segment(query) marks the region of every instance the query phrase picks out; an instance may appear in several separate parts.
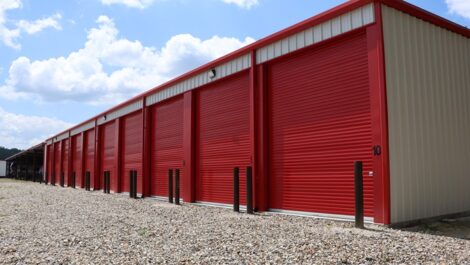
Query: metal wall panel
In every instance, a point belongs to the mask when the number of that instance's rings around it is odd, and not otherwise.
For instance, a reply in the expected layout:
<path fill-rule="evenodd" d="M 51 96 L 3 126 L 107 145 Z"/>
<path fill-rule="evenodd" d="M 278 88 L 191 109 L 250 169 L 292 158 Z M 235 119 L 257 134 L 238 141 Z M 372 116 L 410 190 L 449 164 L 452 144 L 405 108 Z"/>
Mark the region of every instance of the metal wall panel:
<path fill-rule="evenodd" d="M 82 172 L 82 142 L 81 137 L 82 139 L 81 133 L 80 135 L 76 135 L 72 137 L 72 168 L 71 177 L 75 172 L 75 183 L 76 187 L 81 187 L 82 185 L 82 178 L 81 180 Z"/>
<path fill-rule="evenodd" d="M 196 200 L 204 202 L 227 203 L 233 203 L 233 167 L 241 167 L 241 176 L 245 176 L 245 167 L 251 165 L 250 136 L 249 73 L 244 73 L 229 80 L 215 84 L 197 91 L 196 98 L 196 153 Z M 241 203 L 245 204 L 245 178 L 240 176 L 240 195 Z"/>
<path fill-rule="evenodd" d="M 70 135 L 69 132 L 66 132 L 62 134 L 57 136 L 57 137 L 54 138 L 54 142 L 58 142 L 63 140 L 69 138 Z"/>
<path fill-rule="evenodd" d="M 46 174 L 48 182 L 51 183 L 51 181 L 53 174 L 54 169 L 53 160 L 54 153 L 53 152 L 53 145 L 47 145 L 46 148 L 47 152 L 46 159 L 47 159 L 46 166 Z"/>
<path fill-rule="evenodd" d="M 69 166 L 68 168 L 69 162 L 69 154 L 70 150 L 69 145 L 70 138 L 68 138 L 63 141 L 63 143 L 62 162 L 62 170 L 64 174 L 64 185 L 68 186 L 68 182 Z"/>
<path fill-rule="evenodd" d="M 366 173 L 372 170 L 372 129 L 366 33 L 362 32 L 340 42 L 302 53 L 268 65 L 269 102 L 270 112 L 269 124 L 270 132 L 270 163 L 269 204 L 271 209 L 341 215 L 354 215 L 354 161 L 364 161 L 364 186 L 365 214 L 371 218 L 374 214 L 374 179 Z"/>
<path fill-rule="evenodd" d="M 90 129 L 92 130 L 89 130 L 84 133 L 85 137 L 84 146 L 85 158 L 85 162 L 84 177 L 86 173 L 86 172 L 90 172 L 90 178 L 91 182 L 94 178 L 95 168 L 94 169 L 95 153 L 95 129 Z"/>
<path fill-rule="evenodd" d="M 100 172 L 96 172 L 96 177 L 102 178 L 104 171 L 110 171 L 110 189 L 115 192 L 119 191 L 118 190 L 118 181 L 116 172 L 115 145 L 115 128 L 116 122 L 113 121 L 105 124 L 99 128 L 99 132 L 100 136 L 99 140 L 100 146 L 99 150 L 100 154 Z"/>
<path fill-rule="evenodd" d="M 122 117 L 122 134 L 120 134 L 120 140 L 122 144 L 120 150 L 122 154 L 121 157 L 121 192 L 129 192 L 130 188 L 130 170 L 136 170 L 137 172 L 138 183 L 142 183 L 142 147 L 143 133 L 142 131 L 143 127 L 142 112 L 137 112 L 133 114 Z M 142 185 L 138 185 L 138 193 L 142 193 L 141 189 Z"/>
<path fill-rule="evenodd" d="M 107 122 L 115 120 L 117 118 L 121 117 L 138 110 L 142 108 L 143 104 L 142 100 L 139 100 L 112 112 L 108 113 L 97 119 L 97 125 L 101 125 Z"/>
<path fill-rule="evenodd" d="M 168 196 L 168 170 L 179 168 L 182 174 L 184 155 L 183 142 L 183 135 L 184 123 L 183 119 L 184 103 L 182 95 L 175 98 L 152 106 L 151 111 L 152 122 L 151 137 L 151 184 L 150 191 L 152 196 Z M 181 182 L 181 191 L 183 191 L 184 180 Z M 181 180 L 183 180 L 183 176 L 181 174 Z"/>
<path fill-rule="evenodd" d="M 55 185 L 60 185 L 61 166 L 61 142 L 55 142 L 54 145 L 54 171 Z"/>
<path fill-rule="evenodd" d="M 256 56 L 257 64 L 263 63 L 283 55 L 293 52 L 310 45 L 329 39 L 333 37 L 353 30 L 374 22 L 375 18 L 373 4 L 369 4 L 362 7 L 313 27 L 290 36 L 261 48 L 257 51 Z"/>
<path fill-rule="evenodd" d="M 95 127 L 95 122 L 94 120 L 89 122 L 85 124 L 72 130 L 71 131 L 70 135 L 73 136 L 80 133 L 84 131 L 86 131 Z"/>
<path fill-rule="evenodd" d="M 383 6 L 383 15 L 387 84 L 390 154 L 391 206 L 391 222 L 395 223 L 461 212 L 470 210 L 470 176 L 470 93 L 469 89 L 470 79 L 470 40 L 462 36 L 411 16 L 389 7 Z"/>
<path fill-rule="evenodd" d="M 170 87 L 155 93 L 156 94 L 151 95 L 146 98 L 146 105 L 150 106 L 157 103 L 185 92 L 199 87 L 205 85 L 214 81 L 242 71 L 251 67 L 251 58 L 250 53 L 218 66 L 214 68 L 216 72 L 216 75 L 213 79 L 209 78 L 209 71 L 201 73 Z"/>

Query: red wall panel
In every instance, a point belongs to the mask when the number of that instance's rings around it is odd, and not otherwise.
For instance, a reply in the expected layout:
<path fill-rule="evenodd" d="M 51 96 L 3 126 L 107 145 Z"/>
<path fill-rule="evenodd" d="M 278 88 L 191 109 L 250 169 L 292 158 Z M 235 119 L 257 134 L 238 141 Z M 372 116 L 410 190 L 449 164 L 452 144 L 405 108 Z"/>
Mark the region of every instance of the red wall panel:
<path fill-rule="evenodd" d="M 56 142 L 58 143 L 54 143 L 54 169 L 55 183 L 56 185 L 60 185 L 61 167 L 61 142 Z"/>
<path fill-rule="evenodd" d="M 115 122 L 113 121 L 105 124 L 101 126 L 99 131 L 100 133 L 100 146 L 101 144 L 100 151 L 100 172 L 96 172 L 96 176 L 102 179 L 104 171 L 110 171 L 110 189 L 117 193 L 118 189 L 117 187 L 118 183 L 115 164 L 115 149 L 114 151 L 115 145 Z"/>
<path fill-rule="evenodd" d="M 354 178 L 353 163 L 357 160 L 364 160 L 365 210 L 367 216 L 373 216 L 373 178 L 366 175 L 372 168 L 372 132 L 369 89 L 367 44 L 365 34 L 361 33 L 340 42 L 309 51 L 272 64 L 268 70 L 271 118 L 270 123 L 271 138 L 270 143 L 271 169 L 270 178 L 270 208 L 275 209 L 350 215 L 354 213 Z"/>
<path fill-rule="evenodd" d="M 168 170 L 179 168 L 181 173 L 180 179 L 182 180 L 182 172 L 184 155 L 183 146 L 183 116 L 184 104 L 183 97 L 177 97 L 177 98 L 161 103 L 152 107 L 151 112 L 152 121 L 151 138 L 152 147 L 151 152 L 151 177 L 150 181 L 151 187 L 150 191 L 152 196 L 168 196 Z M 179 191 L 183 191 L 182 184 Z"/>
<path fill-rule="evenodd" d="M 54 167 L 53 162 L 53 154 L 54 156 L 53 150 L 53 146 L 52 144 L 47 146 L 47 158 L 46 156 L 47 161 L 46 164 L 47 180 L 50 184 L 53 174 Z"/>
<path fill-rule="evenodd" d="M 142 183 L 142 139 L 143 135 L 142 128 L 142 112 L 139 112 L 126 116 L 122 118 L 122 133 L 121 140 L 122 145 L 121 150 L 122 154 L 121 171 L 121 192 L 129 192 L 130 188 L 129 180 L 129 174 L 130 170 L 137 170 L 138 183 Z M 142 185 L 138 185 L 137 193 L 142 193 L 141 186 Z"/>
<path fill-rule="evenodd" d="M 82 186 L 81 174 L 82 170 L 82 138 L 80 134 L 79 134 L 72 137 L 72 168 L 71 177 L 74 172 L 75 174 L 75 183 L 76 187 L 78 187 Z"/>
<path fill-rule="evenodd" d="M 63 144 L 62 146 L 63 150 L 62 155 L 62 170 L 64 174 L 64 185 L 68 185 L 68 180 L 69 166 L 68 168 L 69 162 L 69 146 L 70 138 L 63 140 Z"/>
<path fill-rule="evenodd" d="M 83 181 L 85 182 L 85 176 L 86 172 L 90 172 L 90 181 L 92 181 L 95 171 L 94 167 L 95 155 L 95 131 L 96 130 L 93 129 L 89 130 L 84 133 L 85 137 L 84 146 L 85 157 L 85 161 L 84 165 L 85 165 L 83 177 Z M 82 186 L 83 188 L 85 183 L 84 182 Z"/>
<path fill-rule="evenodd" d="M 233 168 L 237 166 L 241 168 L 240 185 L 241 203 L 245 203 L 245 167 L 251 164 L 250 139 L 249 74 L 246 72 L 216 83 L 198 91 L 196 98 L 197 154 L 196 169 L 197 173 L 196 182 L 196 197 L 197 201 L 224 203 L 233 203 Z"/>

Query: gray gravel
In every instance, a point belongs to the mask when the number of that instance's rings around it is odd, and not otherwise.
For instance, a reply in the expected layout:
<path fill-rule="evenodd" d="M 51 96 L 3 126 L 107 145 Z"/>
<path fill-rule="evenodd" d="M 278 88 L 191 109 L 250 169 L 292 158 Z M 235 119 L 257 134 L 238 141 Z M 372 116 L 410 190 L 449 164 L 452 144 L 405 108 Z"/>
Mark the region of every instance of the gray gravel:
<path fill-rule="evenodd" d="M 149 199 L 141 200 L 131 200 L 121 195 L 106 195 L 99 192 L 90 192 L 23 182 L 0 180 L 0 263 L 5 264 L 109 264 L 329 264 L 381 264 L 386 263 L 403 264 L 470 264 L 470 241 L 466 240 L 391 229 L 370 224 L 365 231 L 354 229 L 352 223 L 336 222 L 308 218 L 268 214 L 252 216 L 232 213 L 229 209 L 204 207 L 186 204 L 180 207 Z"/>

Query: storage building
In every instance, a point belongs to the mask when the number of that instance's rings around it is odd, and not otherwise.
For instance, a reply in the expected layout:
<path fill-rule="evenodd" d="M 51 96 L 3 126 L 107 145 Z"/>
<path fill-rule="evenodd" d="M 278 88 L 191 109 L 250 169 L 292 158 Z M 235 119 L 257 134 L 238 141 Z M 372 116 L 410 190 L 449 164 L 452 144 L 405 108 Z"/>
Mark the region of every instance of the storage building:
<path fill-rule="evenodd" d="M 470 213 L 470 89 L 470 30 L 400 0 L 353 0 L 279 32 L 183 75 L 115 107 L 47 140 L 45 151 L 45 180 L 58 183 L 62 174 L 68 186 L 74 178 L 77 186 L 84 187 L 86 174 L 90 176 L 92 190 L 102 189 L 104 172 L 110 171 L 111 192 L 124 193 L 129 191 L 129 170 L 137 170 L 138 194 L 143 197 L 168 195 L 167 173 L 169 169 L 181 169 L 182 195 L 185 202 L 224 205 L 232 203 L 233 167 L 240 167 L 242 177 L 247 166 L 253 167 L 256 210 L 310 215 L 341 219 L 350 219 L 354 212 L 354 161 L 364 161 L 364 183 L 365 211 L 368 221 L 385 224 L 400 224 L 421 219 Z M 245 178 L 241 177 L 241 192 L 244 199 Z"/>

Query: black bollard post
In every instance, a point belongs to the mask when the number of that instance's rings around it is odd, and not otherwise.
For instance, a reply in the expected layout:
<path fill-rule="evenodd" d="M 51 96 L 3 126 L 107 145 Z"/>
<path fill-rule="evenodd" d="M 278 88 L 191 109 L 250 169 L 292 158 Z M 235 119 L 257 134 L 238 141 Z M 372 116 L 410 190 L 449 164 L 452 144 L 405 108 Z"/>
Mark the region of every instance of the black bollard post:
<path fill-rule="evenodd" d="M 106 195 L 107 191 L 107 171 L 104 171 L 103 174 L 103 193 L 105 193 Z"/>
<path fill-rule="evenodd" d="M 363 229 L 364 227 L 364 209 L 363 188 L 363 165 L 362 161 L 357 161 L 354 163 L 355 183 L 355 224 L 356 228 L 359 228 Z"/>
<path fill-rule="evenodd" d="M 235 167 L 233 171 L 234 181 L 234 187 L 233 194 L 234 192 L 233 199 L 234 199 L 233 206 L 233 210 L 236 212 L 240 212 L 239 188 L 239 168 L 237 167 Z"/>
<path fill-rule="evenodd" d="M 72 174 L 72 188 L 74 188 L 75 190 L 76 186 L 76 174 L 74 171 Z"/>
<path fill-rule="evenodd" d="M 130 198 L 133 198 L 133 193 L 134 189 L 133 184 L 134 184 L 133 179 L 133 172 L 134 171 L 130 170 L 129 175 L 129 194 Z"/>
<path fill-rule="evenodd" d="M 169 169 L 168 174 L 168 197 L 169 203 L 173 203 L 173 170 L 171 169 Z"/>
<path fill-rule="evenodd" d="M 246 185 L 247 203 L 247 213 L 249 214 L 253 214 L 253 185 L 252 180 L 253 182 L 252 175 L 252 167 L 250 166 L 246 168 Z"/>
<path fill-rule="evenodd" d="M 133 197 L 135 199 L 137 199 L 137 171 L 135 170 L 133 170 Z"/>
<path fill-rule="evenodd" d="M 181 170 L 177 169 L 175 171 L 175 203 L 176 205 L 180 205 L 180 171 Z"/>
<path fill-rule="evenodd" d="M 86 191 L 90 191 L 90 180 L 91 182 L 90 177 L 91 179 L 90 175 L 90 172 L 88 171 L 86 172 L 85 181 L 85 187 Z"/>

